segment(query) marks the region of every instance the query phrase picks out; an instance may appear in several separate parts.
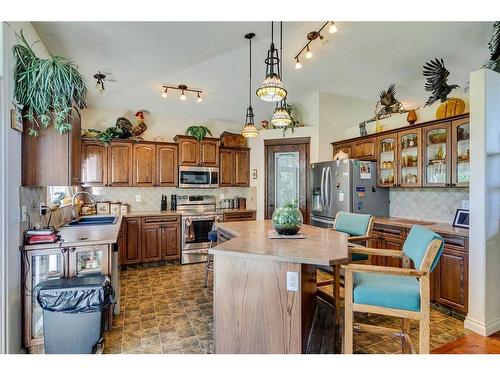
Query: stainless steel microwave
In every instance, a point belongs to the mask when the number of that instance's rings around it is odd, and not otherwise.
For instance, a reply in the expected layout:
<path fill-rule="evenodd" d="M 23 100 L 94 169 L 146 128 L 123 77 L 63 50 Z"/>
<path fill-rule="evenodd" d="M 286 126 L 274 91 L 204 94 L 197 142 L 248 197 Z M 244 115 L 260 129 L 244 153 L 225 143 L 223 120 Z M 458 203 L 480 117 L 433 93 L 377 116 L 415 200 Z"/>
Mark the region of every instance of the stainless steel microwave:
<path fill-rule="evenodd" d="M 215 188 L 219 187 L 219 168 L 215 167 L 202 167 L 180 166 L 179 169 L 179 187 L 184 188 Z"/>

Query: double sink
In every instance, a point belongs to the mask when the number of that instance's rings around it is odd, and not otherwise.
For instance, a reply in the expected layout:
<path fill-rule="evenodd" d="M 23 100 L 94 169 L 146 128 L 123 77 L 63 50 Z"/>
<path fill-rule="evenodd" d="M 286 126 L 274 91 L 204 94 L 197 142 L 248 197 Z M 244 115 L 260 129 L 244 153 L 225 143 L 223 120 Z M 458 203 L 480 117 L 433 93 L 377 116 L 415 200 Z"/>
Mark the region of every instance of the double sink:
<path fill-rule="evenodd" d="M 97 215 L 91 216 L 82 217 L 77 220 L 72 221 L 62 226 L 67 227 L 84 226 L 107 225 L 112 225 L 117 223 L 118 217 L 114 216 L 108 216 Z"/>

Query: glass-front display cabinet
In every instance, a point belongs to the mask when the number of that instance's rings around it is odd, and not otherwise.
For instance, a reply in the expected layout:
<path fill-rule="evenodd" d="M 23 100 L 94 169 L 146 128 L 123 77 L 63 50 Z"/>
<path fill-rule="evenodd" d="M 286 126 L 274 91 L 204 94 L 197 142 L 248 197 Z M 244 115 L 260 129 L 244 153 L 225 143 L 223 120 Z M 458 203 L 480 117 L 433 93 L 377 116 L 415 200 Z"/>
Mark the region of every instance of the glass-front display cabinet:
<path fill-rule="evenodd" d="M 451 172 L 452 177 L 451 182 L 452 186 L 459 186 L 468 187 L 470 179 L 470 123 L 469 118 L 454 121 L 451 123 L 452 141 L 452 149 Z"/>
<path fill-rule="evenodd" d="M 424 163 L 424 178 L 423 185 L 426 186 L 440 186 L 439 187 L 450 186 L 450 165 L 451 149 L 450 145 L 451 141 L 450 130 L 450 123 L 444 123 L 422 128 L 422 137 L 424 141 L 423 151 Z"/>
<path fill-rule="evenodd" d="M 422 163 L 421 162 L 421 149 L 420 145 L 421 137 L 421 128 L 399 132 L 397 133 L 398 141 L 397 155 L 398 159 L 398 171 L 397 175 L 398 181 L 398 185 L 402 187 L 417 187 L 422 185 L 421 176 L 422 175 L 421 170 Z"/>
<path fill-rule="evenodd" d="M 99 245 L 95 246 L 88 246 L 38 249 L 34 250 L 23 250 L 22 254 L 23 258 L 23 277 L 22 281 L 24 304 L 24 331 L 23 335 L 24 347 L 28 347 L 43 344 L 43 311 L 38 303 L 36 293 L 36 286 L 41 282 L 47 280 L 83 276 L 89 274 L 95 274 L 110 275 L 111 268 L 110 261 L 110 254 L 111 248 L 107 245 Z"/>
<path fill-rule="evenodd" d="M 388 187 L 397 186 L 398 181 L 397 176 L 397 134 L 389 134 L 384 136 L 379 136 L 377 139 L 377 149 L 378 186 Z"/>

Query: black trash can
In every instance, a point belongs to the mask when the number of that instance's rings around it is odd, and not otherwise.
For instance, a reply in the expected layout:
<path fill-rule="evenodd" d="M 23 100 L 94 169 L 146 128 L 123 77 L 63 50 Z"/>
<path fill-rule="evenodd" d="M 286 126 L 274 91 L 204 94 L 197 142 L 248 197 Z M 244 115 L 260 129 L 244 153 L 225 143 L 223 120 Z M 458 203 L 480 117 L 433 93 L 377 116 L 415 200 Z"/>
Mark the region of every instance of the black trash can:
<path fill-rule="evenodd" d="M 90 354 L 95 352 L 96 346 L 101 340 L 105 321 L 105 313 L 113 302 L 114 293 L 108 276 L 86 276 L 77 278 L 49 280 L 39 283 L 36 288 L 37 298 L 39 304 L 43 310 L 43 323 L 45 350 L 46 354 Z"/>

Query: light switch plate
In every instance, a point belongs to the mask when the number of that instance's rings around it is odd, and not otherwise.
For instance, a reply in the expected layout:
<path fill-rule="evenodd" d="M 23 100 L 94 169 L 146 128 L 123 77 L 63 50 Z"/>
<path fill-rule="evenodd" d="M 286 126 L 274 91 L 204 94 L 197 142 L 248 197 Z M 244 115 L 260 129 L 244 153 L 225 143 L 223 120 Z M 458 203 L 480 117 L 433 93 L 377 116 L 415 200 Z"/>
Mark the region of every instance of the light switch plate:
<path fill-rule="evenodd" d="M 298 272 L 287 272 L 287 290 L 289 291 L 293 291 L 297 292 L 299 289 L 299 277 Z"/>
<path fill-rule="evenodd" d="M 21 221 L 23 222 L 27 221 L 27 208 L 24 204 L 21 208 Z"/>
<path fill-rule="evenodd" d="M 136 196 L 135 199 L 136 197 L 136 202 L 141 202 L 141 195 L 136 195 Z"/>

